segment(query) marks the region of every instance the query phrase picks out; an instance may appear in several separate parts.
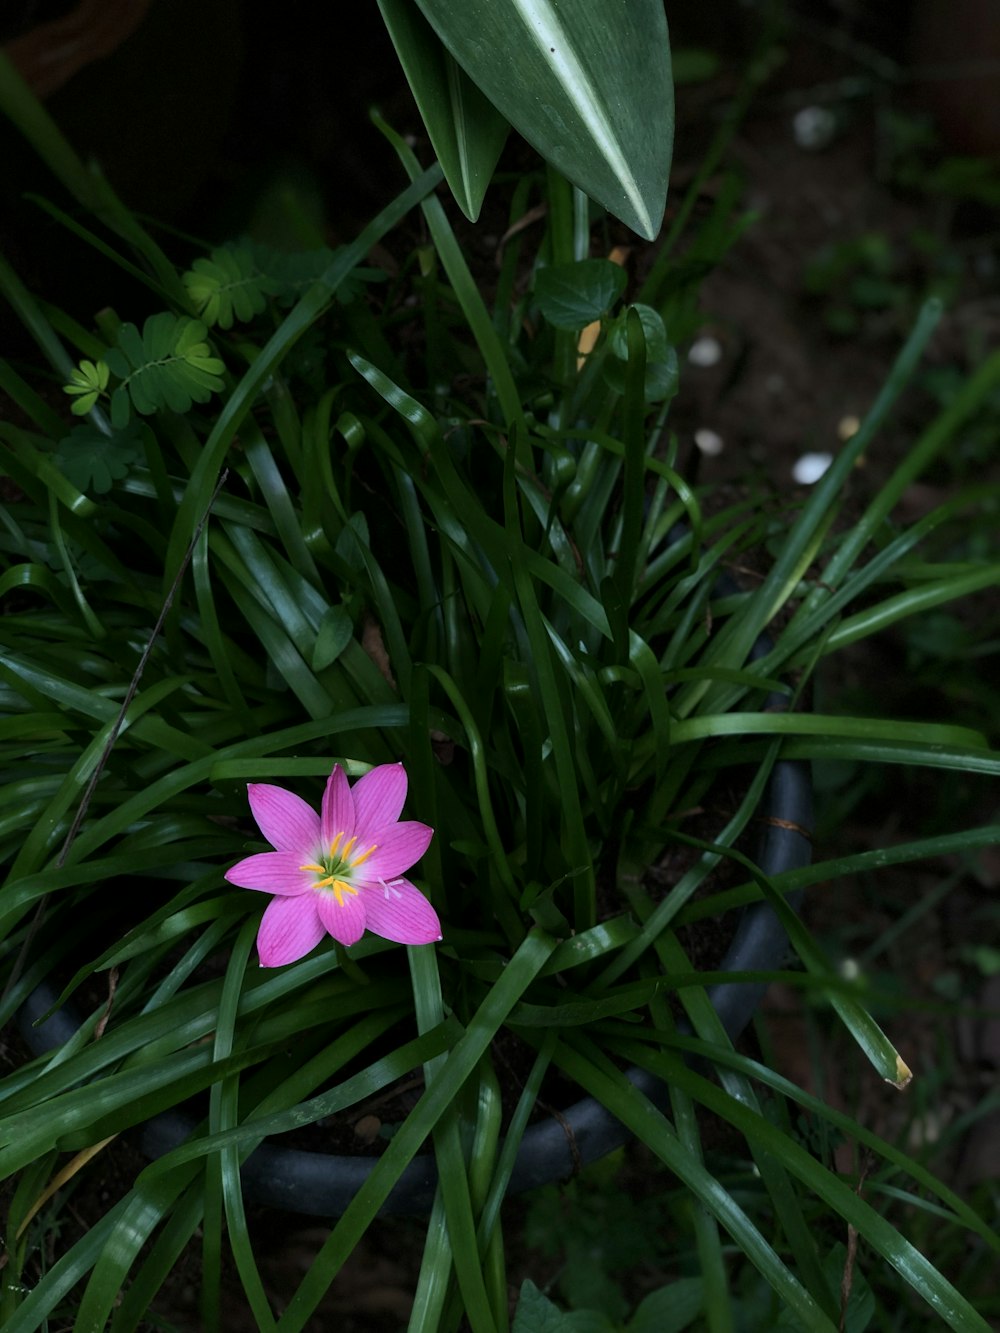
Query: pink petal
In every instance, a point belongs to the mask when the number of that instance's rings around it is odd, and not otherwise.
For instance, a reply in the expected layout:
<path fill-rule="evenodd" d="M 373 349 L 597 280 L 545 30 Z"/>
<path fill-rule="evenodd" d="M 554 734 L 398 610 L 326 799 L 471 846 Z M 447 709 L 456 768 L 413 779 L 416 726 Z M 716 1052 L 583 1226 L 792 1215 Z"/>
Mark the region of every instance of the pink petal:
<path fill-rule="evenodd" d="M 229 882 L 240 887 L 257 890 L 283 896 L 296 896 L 309 890 L 318 878 L 316 872 L 302 872 L 300 855 L 287 852 L 266 852 L 252 855 L 240 861 L 225 872 L 224 878 Z"/>
<path fill-rule="evenodd" d="M 265 911 L 257 939 L 257 947 L 261 965 L 265 967 L 282 966 L 299 960 L 311 951 L 324 937 L 324 929 L 316 908 L 317 894 L 294 898 L 274 898 Z"/>
<path fill-rule="evenodd" d="M 350 945 L 356 942 L 364 932 L 366 921 L 366 911 L 362 894 L 343 893 L 343 904 L 339 904 L 333 891 L 322 891 L 315 896 L 318 915 L 327 932 L 342 945 Z"/>
<path fill-rule="evenodd" d="M 353 795 L 360 841 L 367 837 L 372 841 L 378 840 L 373 836 L 398 820 L 407 794 L 408 780 L 402 763 L 377 766 L 361 777 L 354 786 Z"/>
<path fill-rule="evenodd" d="M 374 853 L 357 868 L 356 875 L 367 883 L 391 879 L 407 870 L 423 856 L 433 836 L 433 828 L 416 821 L 402 821 L 385 829 Z M 363 837 L 356 846 L 359 853 L 368 850 Z"/>
<path fill-rule="evenodd" d="M 269 843 L 278 851 L 296 853 L 304 860 L 311 860 L 315 857 L 320 829 L 320 818 L 307 803 L 294 793 L 272 784 L 248 784 L 248 796 L 251 809 L 259 828 Z"/>
<path fill-rule="evenodd" d="M 341 845 L 353 835 L 356 826 L 355 807 L 354 801 L 347 777 L 342 767 L 338 764 L 334 768 L 327 783 L 322 802 L 321 836 L 324 853 L 328 853 L 333 841 L 340 832 L 344 834 Z"/>
<path fill-rule="evenodd" d="M 365 910 L 368 929 L 385 939 L 405 944 L 425 944 L 441 939 L 441 929 L 437 915 L 426 897 L 406 879 L 401 878 L 392 881 L 386 888 L 379 886 L 366 887 L 363 892 Z"/>

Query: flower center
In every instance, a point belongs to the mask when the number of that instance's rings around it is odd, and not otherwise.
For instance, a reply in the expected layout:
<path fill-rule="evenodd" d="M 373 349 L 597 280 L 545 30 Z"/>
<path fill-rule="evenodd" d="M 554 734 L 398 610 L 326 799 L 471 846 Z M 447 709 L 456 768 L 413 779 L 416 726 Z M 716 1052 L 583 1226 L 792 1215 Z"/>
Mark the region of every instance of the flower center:
<path fill-rule="evenodd" d="M 314 872 L 318 877 L 312 888 L 318 891 L 328 890 L 332 891 L 339 906 L 344 906 L 344 894 L 357 895 L 359 889 L 351 882 L 358 867 L 376 851 L 376 843 L 361 852 L 356 851 L 357 836 L 344 840 L 345 836 L 342 830 L 334 837 L 327 855 L 320 854 L 316 862 L 303 864 L 299 869 Z"/>

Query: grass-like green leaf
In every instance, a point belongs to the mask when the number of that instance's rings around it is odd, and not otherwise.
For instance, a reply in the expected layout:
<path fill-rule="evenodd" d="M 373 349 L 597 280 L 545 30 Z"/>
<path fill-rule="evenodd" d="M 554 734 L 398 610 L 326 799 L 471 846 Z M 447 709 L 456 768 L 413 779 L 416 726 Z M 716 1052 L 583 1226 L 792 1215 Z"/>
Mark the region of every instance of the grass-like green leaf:
<path fill-rule="evenodd" d="M 500 1026 L 552 952 L 555 942 L 539 931 L 532 931 L 511 959 L 500 981 L 491 989 L 432 1086 L 395 1135 L 372 1172 L 364 1194 L 357 1196 L 326 1240 L 315 1263 L 290 1302 L 278 1325 L 279 1333 L 300 1333 L 321 1298 L 332 1274 L 338 1270 L 388 1194 L 393 1183 L 426 1136 L 443 1115 L 483 1055 Z"/>
<path fill-rule="evenodd" d="M 799 1178 L 863 1236 L 906 1280 L 948 1326 L 963 1333 L 986 1333 L 987 1323 L 941 1273 L 894 1226 L 881 1216 L 847 1184 L 819 1163 L 802 1147 L 761 1116 L 754 1113 L 701 1076 L 675 1067 L 671 1075 L 680 1080 L 694 1098 L 727 1119 L 749 1138 L 760 1143 L 793 1174 Z M 644 1061 L 652 1070 L 662 1066 L 654 1055 Z M 615 1102 L 620 1105 L 632 1098 L 618 1097 Z"/>
<path fill-rule="evenodd" d="M 597 1063 L 590 1048 L 579 1051 L 561 1043 L 554 1058 L 573 1078 L 594 1095 L 674 1172 L 727 1231 L 788 1307 L 806 1327 L 827 1333 L 833 1333 L 835 1326 L 820 1306 L 800 1284 L 746 1213 L 722 1185 L 680 1141 L 674 1129 L 645 1096 L 605 1059 Z"/>

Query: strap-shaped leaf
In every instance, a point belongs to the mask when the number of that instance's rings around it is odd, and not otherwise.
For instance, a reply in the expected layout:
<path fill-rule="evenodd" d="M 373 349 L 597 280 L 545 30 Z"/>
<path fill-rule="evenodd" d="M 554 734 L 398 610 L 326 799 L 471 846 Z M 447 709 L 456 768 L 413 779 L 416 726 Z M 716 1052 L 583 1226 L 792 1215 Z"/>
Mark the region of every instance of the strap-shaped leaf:
<path fill-rule="evenodd" d="M 673 103 L 668 34 L 661 0 L 575 0 L 570 4 L 549 0 L 416 0 L 440 38 L 471 79 L 509 121 L 549 162 L 643 237 L 653 240 L 659 229 L 665 203 L 673 134 Z"/>
<path fill-rule="evenodd" d="M 412 0 L 379 0 L 379 7 L 449 187 L 466 217 L 475 222 L 509 129 L 509 124 L 451 55 Z"/>

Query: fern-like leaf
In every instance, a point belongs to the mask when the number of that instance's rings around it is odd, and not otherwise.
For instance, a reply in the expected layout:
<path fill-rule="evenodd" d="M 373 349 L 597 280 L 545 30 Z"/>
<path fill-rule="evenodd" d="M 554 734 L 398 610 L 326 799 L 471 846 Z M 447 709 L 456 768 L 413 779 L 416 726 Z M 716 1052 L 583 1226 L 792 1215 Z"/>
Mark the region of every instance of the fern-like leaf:
<path fill-rule="evenodd" d="M 200 318 L 209 326 L 230 330 L 236 321 L 247 322 L 265 309 L 268 297 L 274 297 L 281 306 L 293 305 L 311 285 L 323 278 L 338 252 L 325 246 L 303 251 L 283 251 L 247 239 L 215 248 L 208 257 L 198 257 L 182 279 Z M 344 304 L 361 293 L 363 282 L 385 278 L 379 269 L 357 268 L 340 283 L 336 298 Z"/>
<path fill-rule="evenodd" d="M 122 428 L 127 424 L 132 406 L 141 415 L 151 415 L 163 407 L 179 413 L 187 412 L 195 402 L 203 403 L 223 388 L 224 363 L 214 356 L 205 340 L 206 328 L 200 321 L 163 312 L 146 319 L 141 336 L 136 325 L 125 323 L 118 332 L 118 347 L 109 350 L 105 359 L 110 370 L 121 382 L 111 396 L 111 418 L 113 427 Z"/>
<path fill-rule="evenodd" d="M 248 242 L 258 271 L 266 277 L 270 290 L 281 305 L 292 305 L 316 282 L 321 280 L 343 247 L 332 249 L 324 247 L 300 251 L 284 251 L 257 243 Z M 379 269 L 358 267 L 353 269 L 340 283 L 335 296 L 339 303 L 347 304 L 362 292 L 364 282 L 384 280 L 386 274 Z"/>
<path fill-rule="evenodd" d="M 77 426 L 58 443 L 53 458 L 62 472 L 82 493 L 104 494 L 110 490 L 114 481 L 123 479 L 141 454 L 141 441 L 134 422 L 129 428 L 114 431 L 110 436 L 87 424 Z"/>
<path fill-rule="evenodd" d="M 183 282 L 199 315 L 207 325 L 230 329 L 235 321 L 247 322 L 264 309 L 273 285 L 260 269 L 249 246 L 237 244 L 215 248 L 209 257 L 195 259 L 192 268 L 183 275 Z"/>
<path fill-rule="evenodd" d="M 102 360 L 95 363 L 89 360 L 84 360 L 71 372 L 69 380 L 63 387 L 63 391 L 76 399 L 71 405 L 70 411 L 75 415 L 82 416 L 90 412 L 107 388 L 109 381 L 109 369 L 106 363 Z"/>

